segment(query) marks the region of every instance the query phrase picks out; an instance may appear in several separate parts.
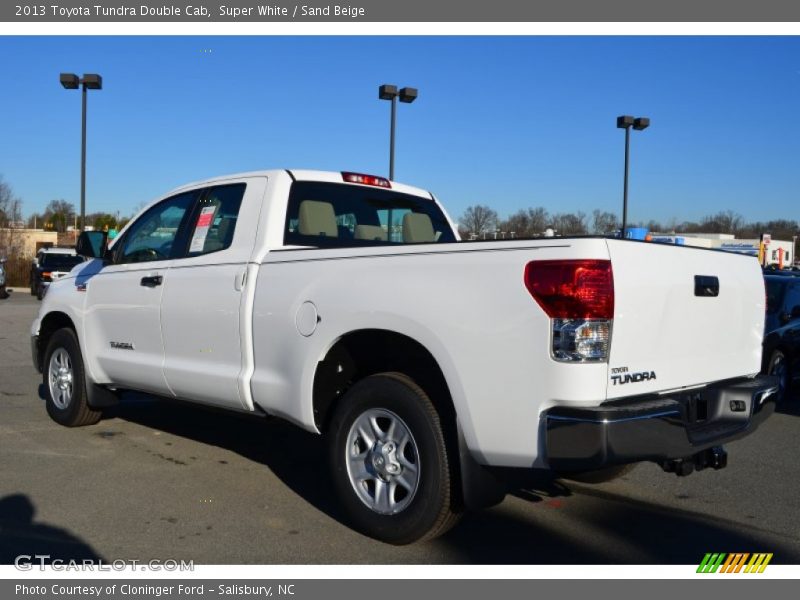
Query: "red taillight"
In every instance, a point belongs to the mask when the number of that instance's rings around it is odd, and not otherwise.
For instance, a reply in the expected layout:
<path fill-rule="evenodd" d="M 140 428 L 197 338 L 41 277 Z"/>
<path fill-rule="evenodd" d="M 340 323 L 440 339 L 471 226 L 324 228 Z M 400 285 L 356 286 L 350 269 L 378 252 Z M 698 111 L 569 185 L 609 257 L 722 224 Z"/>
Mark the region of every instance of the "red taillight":
<path fill-rule="evenodd" d="M 526 265 L 524 277 L 525 285 L 533 297 L 546 313 L 553 319 L 613 319 L 614 307 L 614 293 L 612 269 L 610 260 L 551 260 L 549 261 L 533 261 Z"/>
<path fill-rule="evenodd" d="M 45 279 L 49 279 L 51 276 L 51 272 L 43 272 L 42 274 L 42 278 Z"/>
<path fill-rule="evenodd" d="M 388 179 L 381 177 L 370 175 L 348 172 L 342 172 L 343 180 L 346 182 L 355 183 L 385 188 L 391 188 L 391 185 Z"/>

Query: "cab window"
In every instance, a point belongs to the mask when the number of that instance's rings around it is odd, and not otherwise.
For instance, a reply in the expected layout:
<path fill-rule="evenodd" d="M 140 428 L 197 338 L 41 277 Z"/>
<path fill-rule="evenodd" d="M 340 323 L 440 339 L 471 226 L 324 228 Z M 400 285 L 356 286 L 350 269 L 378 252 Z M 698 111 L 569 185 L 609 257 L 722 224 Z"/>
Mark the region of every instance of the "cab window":
<path fill-rule="evenodd" d="M 345 184 L 314 182 L 295 182 L 291 189 L 285 226 L 284 243 L 288 245 L 323 247 L 356 247 L 360 246 L 455 242 L 455 236 L 443 212 L 433 200 L 389 190 Z"/>
<path fill-rule="evenodd" d="M 189 239 L 188 256 L 197 256 L 227 249 L 232 243 L 241 204 L 247 184 L 235 184 L 210 188 L 203 194 L 193 215 Z"/>
<path fill-rule="evenodd" d="M 171 259 L 174 255 L 176 238 L 196 196 L 196 192 L 188 192 L 170 198 L 161 202 L 150 209 L 135 222 L 128 231 L 122 241 L 122 246 L 116 262 L 123 263 L 133 263 L 146 262 Z"/>

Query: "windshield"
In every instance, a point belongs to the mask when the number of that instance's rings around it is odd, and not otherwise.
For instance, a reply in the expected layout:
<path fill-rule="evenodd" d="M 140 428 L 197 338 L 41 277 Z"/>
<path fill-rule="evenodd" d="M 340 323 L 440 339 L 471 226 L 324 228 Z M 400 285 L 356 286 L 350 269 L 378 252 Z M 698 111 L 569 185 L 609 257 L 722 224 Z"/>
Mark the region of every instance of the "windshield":
<path fill-rule="evenodd" d="M 40 264 L 41 266 L 52 270 L 69 271 L 76 265 L 81 263 L 84 259 L 80 256 L 65 254 L 48 253 L 43 255 Z"/>

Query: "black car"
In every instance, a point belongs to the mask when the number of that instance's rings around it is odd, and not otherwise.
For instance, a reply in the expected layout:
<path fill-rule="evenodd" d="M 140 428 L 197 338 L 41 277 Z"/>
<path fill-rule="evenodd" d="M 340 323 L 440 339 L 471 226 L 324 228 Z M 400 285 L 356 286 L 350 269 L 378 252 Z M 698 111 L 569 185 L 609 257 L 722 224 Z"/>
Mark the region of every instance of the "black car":
<path fill-rule="evenodd" d="M 762 360 L 762 372 L 779 376 L 782 396 L 788 398 L 795 378 L 800 376 L 800 316 L 800 277 L 794 276 L 797 272 L 765 271 L 765 282 L 767 301 Z"/>
<path fill-rule="evenodd" d="M 765 275 L 765 281 L 767 297 L 767 311 L 765 323 L 765 335 L 789 323 L 792 318 L 792 312 L 795 307 L 800 307 L 800 277 L 775 274 Z"/>
<path fill-rule="evenodd" d="M 71 271 L 76 265 L 84 261 L 84 257 L 62 252 L 40 252 L 38 262 L 33 264 L 31 268 L 30 283 L 30 287 L 31 295 L 35 295 L 41 301 L 46 289 L 54 279 L 57 279 Z"/>
<path fill-rule="evenodd" d="M 791 310 L 786 324 L 766 334 L 763 347 L 763 372 L 779 376 L 782 395 L 787 398 L 800 373 L 800 331 L 800 304 Z"/>

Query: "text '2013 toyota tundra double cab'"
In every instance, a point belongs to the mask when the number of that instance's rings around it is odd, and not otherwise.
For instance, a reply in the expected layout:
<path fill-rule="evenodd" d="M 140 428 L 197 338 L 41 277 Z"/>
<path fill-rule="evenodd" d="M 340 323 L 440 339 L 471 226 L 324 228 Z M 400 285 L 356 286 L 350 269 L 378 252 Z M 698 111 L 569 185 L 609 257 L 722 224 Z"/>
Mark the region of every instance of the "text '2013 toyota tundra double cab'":
<path fill-rule="evenodd" d="M 329 439 L 328 457 L 336 491 L 355 528 L 391 543 L 408 543 L 444 532 L 464 509 L 496 504 L 506 492 L 496 467 L 549 470 L 558 473 L 610 473 L 622 465 L 649 460 L 680 474 L 707 467 L 722 468 L 727 460 L 721 445 L 751 432 L 773 410 L 777 389 L 774 379 L 759 375 L 765 306 L 764 286 L 758 262 L 735 254 L 597 237 L 462 243 L 448 216 L 430 193 L 378 177 L 351 173 L 276 170 L 217 178 L 179 188 L 142 210 L 109 246 L 102 232 L 85 232 L 78 242 L 78 253 L 91 259 L 51 285 L 32 329 L 33 360 L 43 375 L 49 415 L 67 427 L 95 423 L 120 390 L 134 390 L 233 410 L 280 417 Z"/>

